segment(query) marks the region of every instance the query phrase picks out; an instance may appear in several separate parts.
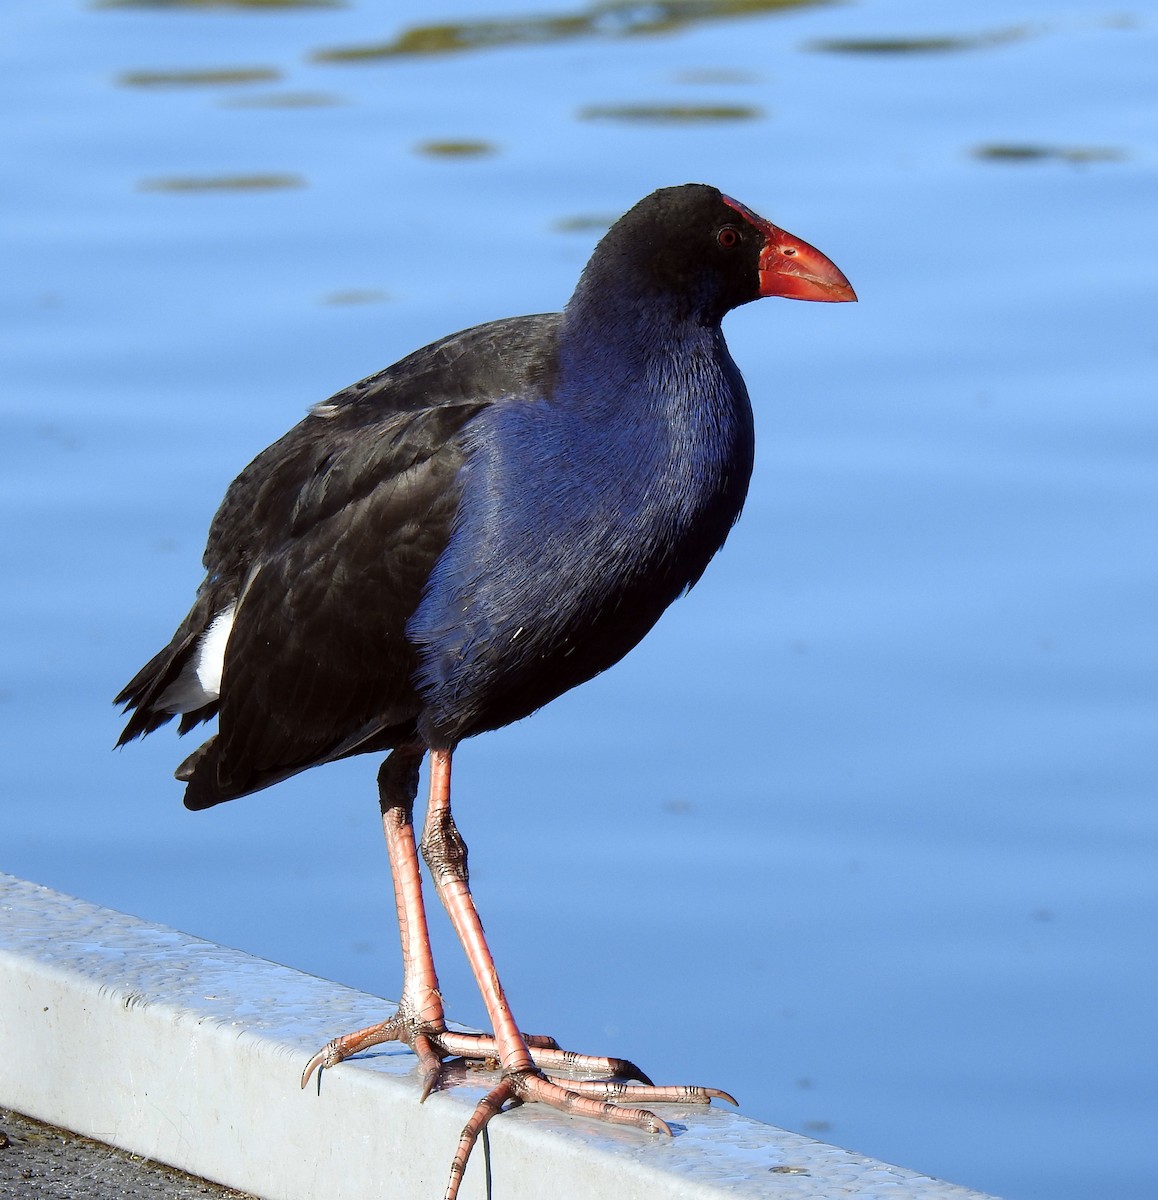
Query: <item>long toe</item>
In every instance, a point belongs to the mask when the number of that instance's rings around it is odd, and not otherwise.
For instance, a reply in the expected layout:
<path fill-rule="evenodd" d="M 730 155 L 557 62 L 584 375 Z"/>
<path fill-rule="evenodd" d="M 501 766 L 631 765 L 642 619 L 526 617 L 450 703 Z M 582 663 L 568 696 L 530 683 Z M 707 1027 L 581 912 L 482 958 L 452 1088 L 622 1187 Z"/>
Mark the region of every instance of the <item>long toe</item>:
<path fill-rule="evenodd" d="M 651 1079 L 633 1062 L 622 1058 L 588 1055 L 562 1049 L 554 1038 L 543 1035 L 522 1034 L 532 1060 L 537 1068 L 550 1076 L 560 1072 L 638 1082 L 653 1087 Z M 502 1062 L 501 1050 L 496 1038 L 488 1034 L 444 1030 L 440 1033 L 431 1035 L 431 1040 L 445 1057 L 456 1057 L 478 1063 L 490 1069 L 498 1069 Z M 726 1098 L 726 1093 L 717 1093 L 722 1098 Z"/>
<path fill-rule="evenodd" d="M 452 1163 L 444 1200 L 456 1200 L 471 1152 L 486 1124 L 506 1106 L 530 1102 L 543 1103 L 569 1115 L 585 1116 L 610 1123 L 635 1127 L 651 1133 L 672 1134 L 668 1124 L 649 1110 L 636 1107 L 622 1107 L 602 1097 L 602 1093 L 576 1090 L 592 1084 L 610 1089 L 624 1089 L 642 1098 L 659 1102 L 671 1099 L 687 1100 L 686 1092 L 706 1089 L 656 1088 L 647 1086 L 609 1083 L 600 1085 L 597 1081 L 562 1082 L 550 1079 L 535 1070 L 506 1072 L 499 1084 L 480 1101 L 462 1132 Z M 658 1093 L 646 1097 L 641 1093 Z"/>
<path fill-rule="evenodd" d="M 504 1072 L 500 1083 L 480 1101 L 460 1136 L 444 1200 L 455 1200 L 472 1150 L 486 1124 L 505 1107 L 534 1102 L 545 1104 L 571 1116 L 582 1116 L 615 1124 L 634 1127 L 650 1133 L 671 1134 L 671 1128 L 664 1120 L 639 1104 L 708 1104 L 715 1098 L 736 1105 L 735 1098 L 720 1089 L 690 1085 L 662 1086 L 593 1079 L 581 1080 L 550 1078 L 538 1070 Z"/>
<path fill-rule="evenodd" d="M 616 1080 L 576 1080 L 556 1078 L 554 1081 L 585 1096 L 620 1104 L 636 1105 L 653 1103 L 688 1104 L 709 1105 L 713 1099 L 723 1100 L 736 1107 L 738 1102 L 728 1093 L 719 1089 L 694 1085 L 657 1086 L 652 1084 L 635 1084 L 620 1082 Z"/>
<path fill-rule="evenodd" d="M 425 1100 L 441 1079 L 443 1059 L 461 1058 L 493 1070 L 501 1066 L 501 1053 L 496 1039 L 490 1034 L 448 1030 L 442 1021 L 420 1021 L 409 1016 L 404 1007 L 385 1021 L 332 1039 L 308 1061 L 301 1077 L 301 1087 L 305 1087 L 315 1073 L 334 1066 L 374 1046 L 390 1042 L 399 1042 L 409 1047 L 419 1059 L 423 1080 L 420 1099 Z M 650 1081 L 634 1064 L 622 1059 L 583 1055 L 561 1049 L 555 1039 L 544 1035 L 523 1034 L 524 1039 L 537 1066 L 547 1070 L 575 1071 L 630 1080 Z"/>
<path fill-rule="evenodd" d="M 384 1022 L 332 1039 L 313 1056 L 306 1065 L 301 1078 L 301 1088 L 305 1088 L 314 1072 L 335 1066 L 346 1059 L 375 1045 L 393 1041 L 402 1041 L 409 1044 L 412 1038 L 407 1036 L 406 1021 L 400 1011 Z"/>

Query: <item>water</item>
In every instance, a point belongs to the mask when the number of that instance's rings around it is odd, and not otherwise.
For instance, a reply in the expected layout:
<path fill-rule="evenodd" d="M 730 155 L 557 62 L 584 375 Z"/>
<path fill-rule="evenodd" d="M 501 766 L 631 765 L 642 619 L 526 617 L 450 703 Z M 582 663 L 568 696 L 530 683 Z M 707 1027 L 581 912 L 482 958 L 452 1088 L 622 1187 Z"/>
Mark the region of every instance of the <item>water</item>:
<path fill-rule="evenodd" d="M 4 721 L 2 869 L 388 996 L 398 992 L 397 951 L 369 759 L 325 769 L 204 815 L 184 812 L 170 771 L 187 749 L 166 732 L 115 756 L 111 695 L 169 635 L 192 595 L 208 517 L 233 473 L 313 402 L 438 335 L 485 318 L 559 307 L 605 223 L 654 187 L 695 178 L 713 182 L 831 254 L 861 293 L 859 306 L 756 304 L 729 317 L 728 338 L 757 404 L 758 468 L 745 518 L 702 582 L 623 665 L 531 719 L 462 749 L 455 783 L 478 896 L 519 1020 L 578 1048 L 636 1057 L 659 1079 L 729 1087 L 751 1115 L 1017 1200 L 1153 1196 L 1158 1188 L 1156 689 L 1155 181 L 1156 24 L 1147 5 L 959 3 L 561 5 L 446 0 L 438 5 L 9 2 L 0 18 L 4 123 L 4 438 L 0 674 Z M 474 988 L 441 920 L 434 929 L 451 1013 L 483 1023 Z"/>

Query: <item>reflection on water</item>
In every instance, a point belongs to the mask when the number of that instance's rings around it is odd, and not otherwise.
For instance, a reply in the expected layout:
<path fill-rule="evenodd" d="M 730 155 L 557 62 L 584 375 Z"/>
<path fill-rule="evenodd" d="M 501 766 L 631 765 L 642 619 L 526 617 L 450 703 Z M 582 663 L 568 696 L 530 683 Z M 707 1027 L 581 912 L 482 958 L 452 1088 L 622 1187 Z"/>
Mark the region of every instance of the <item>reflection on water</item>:
<path fill-rule="evenodd" d="M 557 232 L 569 234 L 593 234 L 599 236 L 606 232 L 615 221 L 619 214 L 604 214 L 600 215 L 590 214 L 560 219 L 552 224 L 552 228 Z"/>
<path fill-rule="evenodd" d="M 632 104 L 628 105 L 595 105 L 585 107 L 579 111 L 579 118 L 585 120 L 614 120 L 634 123 L 657 124 L 692 124 L 759 119 L 764 113 L 757 107 L 745 105 L 690 105 Z"/>
<path fill-rule="evenodd" d="M 588 37 L 620 37 L 669 32 L 699 23 L 827 4 L 832 0 L 657 0 L 643 4 L 632 0 L 611 0 L 567 15 L 539 16 L 435 24 L 411 27 L 391 42 L 365 44 L 320 51 L 314 56 L 316 61 L 347 62 L 456 53 L 489 48 L 541 44 Z"/>
<path fill-rule="evenodd" d="M 423 142 L 415 147 L 417 153 L 437 158 L 468 158 L 485 156 L 497 153 L 497 147 L 492 143 L 483 140 L 471 139 L 438 139 Z"/>
<path fill-rule="evenodd" d="M 205 69 L 161 71 L 157 70 L 147 70 L 123 72 L 116 81 L 123 86 L 153 88 L 245 85 L 243 84 L 272 82 L 281 79 L 281 72 L 272 68 L 213 68 Z"/>
<path fill-rule="evenodd" d="M 805 44 L 806 49 L 823 52 L 849 54 L 902 55 L 968 51 L 986 49 L 1024 39 L 1033 32 L 1030 28 L 1022 26 L 989 31 L 974 35 L 959 35 L 859 38 L 828 38 L 809 41 Z"/>
<path fill-rule="evenodd" d="M 1127 157 L 1123 151 L 1108 147 L 1086 146 L 1054 146 L 1031 144 L 990 143 L 975 147 L 972 151 L 972 156 L 978 159 L 995 162 L 1024 163 L 1046 160 L 1062 161 L 1077 165 L 1101 162 L 1120 162 Z"/>
<path fill-rule="evenodd" d="M 699 85 L 751 85 L 760 82 L 760 77 L 751 72 L 732 69 L 714 68 L 683 70 L 675 74 L 675 82 L 682 84 Z"/>
<path fill-rule="evenodd" d="M 164 177 L 142 181 L 138 186 L 142 191 L 184 192 L 229 191 L 235 192 L 258 191 L 306 187 L 306 181 L 302 176 L 293 174 L 265 173 L 210 176 L 186 176 Z"/>
<path fill-rule="evenodd" d="M 262 94 L 231 97 L 221 102 L 224 107 L 235 108 L 270 108 L 293 109 L 332 107 L 348 103 L 343 99 L 333 93 L 305 91 L 263 93 Z"/>
<path fill-rule="evenodd" d="M 388 293 L 380 289 L 370 288 L 351 288 L 334 292 L 322 298 L 321 303 L 334 306 L 375 304 L 387 302 L 391 299 Z"/>
<path fill-rule="evenodd" d="M 259 10 L 322 9 L 344 8 L 348 6 L 346 0 L 94 0 L 90 7 L 97 9 L 119 9 L 124 8 L 170 10 L 205 10 L 240 9 L 250 11 Z"/>

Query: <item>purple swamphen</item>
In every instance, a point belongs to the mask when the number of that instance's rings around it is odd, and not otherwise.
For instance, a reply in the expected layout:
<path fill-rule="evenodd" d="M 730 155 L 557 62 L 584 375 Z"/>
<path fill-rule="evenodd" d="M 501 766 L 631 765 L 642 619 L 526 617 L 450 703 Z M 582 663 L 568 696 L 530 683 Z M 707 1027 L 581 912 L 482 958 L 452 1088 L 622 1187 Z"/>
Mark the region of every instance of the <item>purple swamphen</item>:
<path fill-rule="evenodd" d="M 645 635 L 668 605 L 697 581 L 741 512 L 753 462 L 753 419 L 746 388 L 723 340 L 721 320 L 729 310 L 764 296 L 846 302 L 857 298 L 842 273 L 824 255 L 708 185 L 688 185 L 655 191 L 626 213 L 598 244 L 564 312 L 499 320 L 448 336 L 324 401 L 237 476 L 212 522 L 204 562 L 207 573 L 191 610 L 170 641 L 116 697 L 132 712 L 118 745 L 150 732 L 179 714 L 181 733 L 216 715 L 219 729 L 177 768 L 189 809 L 202 809 L 260 790 L 305 769 L 358 753 L 389 752 L 377 779 L 402 938 L 404 977 L 399 1010 L 382 1024 L 335 1039 L 311 1060 L 302 1079 L 380 1041 L 402 1040 L 419 1056 L 425 1097 L 438 1082 L 444 1058 L 458 1055 L 497 1062 L 502 1076 L 463 1131 L 446 1195 L 453 1200 L 473 1143 L 488 1119 L 509 1101 L 541 1101 L 562 1110 L 662 1132 L 667 1124 L 638 1104 L 729 1097 L 713 1088 L 656 1087 L 629 1062 L 563 1052 L 551 1038 L 523 1036 L 511 1015 L 467 883 L 466 850 L 450 811 L 451 757 L 461 740 L 519 719 L 617 662 Z M 429 942 L 412 817 L 420 763 L 430 753 L 430 796 L 420 847 L 482 991 L 494 1034 L 470 1035 L 448 1031 Z M 558 1069 L 642 1082 L 558 1077 Z"/>

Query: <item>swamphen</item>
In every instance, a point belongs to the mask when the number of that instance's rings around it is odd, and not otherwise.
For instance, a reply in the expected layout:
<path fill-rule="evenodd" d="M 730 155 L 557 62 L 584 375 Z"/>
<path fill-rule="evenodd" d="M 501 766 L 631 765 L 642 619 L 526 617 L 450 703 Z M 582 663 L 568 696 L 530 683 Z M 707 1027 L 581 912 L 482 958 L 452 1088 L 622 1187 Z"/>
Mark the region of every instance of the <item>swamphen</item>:
<path fill-rule="evenodd" d="M 202 809 L 257 791 L 313 766 L 364 752 L 390 752 L 378 774 L 379 794 L 402 937 L 404 980 L 399 1010 L 383 1024 L 335 1039 L 312 1059 L 302 1078 L 377 1043 L 398 1039 L 414 1049 L 424 1071 L 423 1098 L 438 1082 L 445 1056 L 498 1061 L 502 1080 L 480 1104 L 460 1139 L 447 1196 L 454 1197 L 472 1145 L 488 1119 L 509 1101 L 541 1101 L 568 1112 L 670 1133 L 658 1116 L 626 1102 L 709 1101 L 716 1089 L 654 1086 L 627 1061 L 571 1055 L 548 1038 L 524 1037 L 511 1015 L 468 887 L 465 847 L 450 812 L 451 757 L 462 739 L 515 721 L 614 664 L 642 639 L 668 605 L 697 581 L 741 512 L 753 462 L 753 420 L 746 388 L 721 335 L 726 312 L 763 296 L 850 302 L 856 294 L 826 256 L 709 186 L 691 184 L 656 191 L 627 212 L 598 244 L 564 312 L 496 321 L 448 336 L 330 398 L 254 460 L 231 485 L 211 525 L 198 598 L 173 637 L 116 698 L 132 712 L 118 746 L 179 716 L 181 734 L 216 714 L 219 730 L 177 768 L 189 809 Z M 485 999 L 494 1036 L 448 1031 L 428 937 L 412 816 L 421 759 L 430 753 L 430 796 L 420 847 Z M 639 1084 L 552 1078 L 559 1067 L 645 1080 Z"/>

